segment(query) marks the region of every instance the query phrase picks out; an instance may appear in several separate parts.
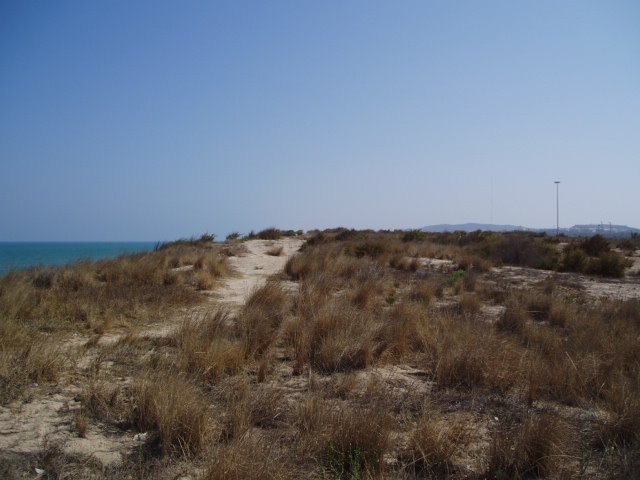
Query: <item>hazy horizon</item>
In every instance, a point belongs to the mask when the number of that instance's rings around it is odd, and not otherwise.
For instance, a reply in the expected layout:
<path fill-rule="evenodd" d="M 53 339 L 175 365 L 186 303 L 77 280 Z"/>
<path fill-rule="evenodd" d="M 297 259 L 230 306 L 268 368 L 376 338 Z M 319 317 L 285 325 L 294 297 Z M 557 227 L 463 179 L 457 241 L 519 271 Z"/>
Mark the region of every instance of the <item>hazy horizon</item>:
<path fill-rule="evenodd" d="M 556 223 L 556 180 L 560 180 L 560 227 L 601 222 L 640 227 L 640 175 L 640 4 L 630 1 L 564 3 L 556 2 L 309 2 L 79 2 L 32 3 L 12 0 L 0 3 L 0 241 L 140 241 L 167 240 L 210 232 L 223 235 L 275 226 L 285 229 L 346 228 L 419 228 L 433 224 L 488 223 L 551 229 Z"/>

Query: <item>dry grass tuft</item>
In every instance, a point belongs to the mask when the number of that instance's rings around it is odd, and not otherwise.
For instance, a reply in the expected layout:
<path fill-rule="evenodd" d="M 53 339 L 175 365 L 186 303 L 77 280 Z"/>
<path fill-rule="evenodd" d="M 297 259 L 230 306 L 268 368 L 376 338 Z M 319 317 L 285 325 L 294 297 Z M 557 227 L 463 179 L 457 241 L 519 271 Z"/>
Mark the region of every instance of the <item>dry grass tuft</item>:
<path fill-rule="evenodd" d="M 409 298 L 414 301 L 428 305 L 433 298 L 442 298 L 444 291 L 443 285 L 430 281 L 426 282 L 420 282 L 413 285 L 410 291 Z"/>
<path fill-rule="evenodd" d="M 529 319 L 529 315 L 523 307 L 515 303 L 511 303 L 507 305 L 504 313 L 495 324 L 497 330 L 501 332 L 509 333 L 517 335 L 522 335 Z"/>
<path fill-rule="evenodd" d="M 502 431 L 496 433 L 493 438 L 489 459 L 489 465 L 486 474 L 494 478 L 511 478 L 515 479 L 532 478 L 546 478 L 558 472 L 565 461 L 568 453 L 567 434 L 567 427 L 561 419 L 547 414 L 538 416 L 532 415 L 525 419 L 522 425 L 506 432 Z"/>
<path fill-rule="evenodd" d="M 389 259 L 389 264 L 392 268 L 405 271 L 416 272 L 420 268 L 421 264 L 418 258 L 410 258 L 405 256 L 399 255 L 394 255 Z"/>
<path fill-rule="evenodd" d="M 206 403 L 200 392 L 190 383 L 174 375 L 162 374 L 155 374 L 151 372 L 141 380 L 134 387 L 132 392 L 134 405 L 130 419 L 131 423 L 139 430 L 144 432 L 153 431 L 160 450 L 163 455 L 172 454 L 188 456 L 199 453 L 207 444 L 207 435 L 211 430 L 212 422 Z"/>
<path fill-rule="evenodd" d="M 628 385 L 624 387 L 618 386 L 610 393 L 608 398 L 611 410 L 609 417 L 599 428 L 598 438 L 600 445 L 618 448 L 630 447 L 637 448 L 640 444 L 640 395 L 631 393 Z"/>
<path fill-rule="evenodd" d="M 469 314 L 475 314 L 479 312 L 481 307 L 481 300 L 475 295 L 466 293 L 462 295 L 460 302 L 460 307 L 463 312 Z"/>
<path fill-rule="evenodd" d="M 454 463 L 454 458 L 456 454 L 463 450 L 469 439 L 469 427 L 462 420 L 455 418 L 446 418 L 440 414 L 429 412 L 422 417 L 411 435 L 408 448 L 400 454 L 401 469 L 416 478 L 440 478 L 453 474 L 457 470 Z"/>
<path fill-rule="evenodd" d="M 390 420 L 386 414 L 377 410 L 354 410 L 342 408 L 327 413 L 316 439 L 315 451 L 322 465 L 327 472 L 339 478 L 363 478 L 375 476 L 383 468 L 383 457 L 388 447 L 390 424 Z"/>
<path fill-rule="evenodd" d="M 182 370 L 199 379 L 206 382 L 214 382 L 227 375 L 234 375 L 241 371 L 246 362 L 246 345 L 238 336 L 232 327 L 232 321 L 228 313 L 223 310 L 218 310 L 197 320 L 188 320 L 184 322 L 176 334 L 176 343 L 179 349 L 177 363 Z"/>
<path fill-rule="evenodd" d="M 276 446 L 258 438 L 249 435 L 245 435 L 229 443 L 217 445 L 209 456 L 202 480 L 281 480 L 297 478 L 301 478 L 300 474 L 290 464 L 290 459 L 283 456 Z"/>
<path fill-rule="evenodd" d="M 244 344 L 245 352 L 248 357 L 264 354 L 276 339 L 275 334 L 283 321 L 289 307 L 289 299 L 287 293 L 280 284 L 274 281 L 270 281 L 253 293 L 246 302 L 237 319 L 239 334 Z"/>
<path fill-rule="evenodd" d="M 280 388 L 264 387 L 255 389 L 252 393 L 249 400 L 249 408 L 251 423 L 256 426 L 262 428 L 276 428 L 286 426 L 286 418 L 288 411 L 288 407 L 284 393 Z"/>
<path fill-rule="evenodd" d="M 357 282 L 357 286 L 352 287 L 349 296 L 354 305 L 363 310 L 376 308 L 382 306 L 385 300 L 386 287 L 382 280 L 373 278 L 361 282 Z"/>
<path fill-rule="evenodd" d="M 215 285 L 215 280 L 213 276 L 207 271 L 202 270 L 200 271 L 194 272 L 192 281 L 196 289 L 201 291 L 205 290 L 212 290 Z"/>
<path fill-rule="evenodd" d="M 65 356 L 62 351 L 51 338 L 15 321 L 5 319 L 0 325 L 0 406 L 20 397 L 28 386 L 34 383 L 43 383 L 57 381 L 67 364 Z"/>
<path fill-rule="evenodd" d="M 284 247 L 282 246 L 273 246 L 273 247 L 269 249 L 266 253 L 271 256 L 283 256 L 284 254 Z"/>
<path fill-rule="evenodd" d="M 413 303 L 400 303 L 391 308 L 385 322 L 379 332 L 377 340 L 384 350 L 389 355 L 396 359 L 402 358 L 412 352 L 421 350 L 423 346 L 421 335 L 423 325 L 427 320 L 427 313 L 422 305 Z"/>
<path fill-rule="evenodd" d="M 371 315 L 362 314 L 346 306 L 336 304 L 323 308 L 310 318 L 306 327 L 310 329 L 309 337 L 302 336 L 302 342 L 295 346 L 298 353 L 309 359 L 312 366 L 319 371 L 329 373 L 365 368 L 372 362 L 376 355 L 377 338 L 380 327 L 380 323 Z"/>
<path fill-rule="evenodd" d="M 79 413 L 74 417 L 73 422 L 74 429 L 80 438 L 85 438 L 88 429 L 89 423 L 87 417 L 83 413 Z"/>

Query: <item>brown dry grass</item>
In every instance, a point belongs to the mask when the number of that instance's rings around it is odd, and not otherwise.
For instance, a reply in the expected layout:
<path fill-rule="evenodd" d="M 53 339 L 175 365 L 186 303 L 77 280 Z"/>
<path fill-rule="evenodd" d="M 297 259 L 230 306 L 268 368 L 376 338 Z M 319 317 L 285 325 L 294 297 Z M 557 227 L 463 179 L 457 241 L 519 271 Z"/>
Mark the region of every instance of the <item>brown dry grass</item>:
<path fill-rule="evenodd" d="M 176 334 L 176 342 L 179 349 L 177 364 L 185 372 L 207 382 L 214 382 L 226 375 L 234 375 L 241 371 L 245 363 L 246 351 L 246 345 L 230 325 L 231 321 L 229 314 L 222 310 L 218 310 L 194 321 L 190 320 L 184 322 Z"/>
<path fill-rule="evenodd" d="M 280 480 L 300 478 L 301 473 L 290 465 L 290 458 L 286 457 L 276 446 L 258 438 L 248 435 L 224 444 L 218 445 L 208 457 L 204 474 L 201 480 Z"/>
<path fill-rule="evenodd" d="M 308 419 L 303 419 L 299 424 L 301 441 L 317 460 L 323 471 L 332 476 L 340 478 L 373 478 L 383 469 L 383 456 L 389 447 L 390 418 L 382 411 L 374 409 L 353 409 L 345 407 L 332 409 L 308 402 L 305 409 L 300 412 L 306 414 L 309 408 L 317 408 L 315 419 L 313 411 Z"/>
<path fill-rule="evenodd" d="M 202 395 L 194 385 L 173 375 L 151 373 L 140 380 L 135 386 L 132 393 L 134 407 L 131 411 L 130 423 L 142 432 L 152 432 L 160 450 L 165 455 L 170 453 L 188 456 L 199 453 L 207 444 L 207 438 L 212 426 L 212 419 L 206 403 Z"/>
<path fill-rule="evenodd" d="M 57 345 L 58 339 L 40 332 L 14 319 L 4 319 L 0 324 L 0 404 L 5 404 L 14 399 L 19 398 L 28 386 L 34 383 L 54 382 L 59 378 L 67 363 L 67 359 L 59 345 Z"/>
<path fill-rule="evenodd" d="M 563 421 L 556 417 L 544 414 L 539 416 L 530 416 L 524 419 L 521 425 L 509 431 L 498 431 L 493 437 L 492 441 L 488 468 L 486 473 L 493 478 L 511 478 L 515 479 L 530 478 L 547 478 L 552 475 L 560 473 L 569 453 L 567 428 Z"/>
<path fill-rule="evenodd" d="M 119 471 L 108 478 L 134 478 L 148 467 L 151 477 L 169 477 L 169 466 L 179 464 L 180 474 L 210 478 L 583 478 L 628 478 L 640 462 L 640 348 L 640 301 L 595 300 L 560 277 L 527 285 L 506 285 L 490 267 L 487 257 L 539 262 L 553 257 L 554 244 L 544 239 L 506 239 L 504 256 L 492 248 L 503 241 L 492 234 L 406 236 L 404 232 L 361 232 L 339 229 L 318 234 L 286 264 L 285 276 L 298 282 L 298 291 L 283 288 L 276 277 L 255 292 L 238 312 L 211 310 L 184 322 L 172 336 L 157 338 L 130 336 L 109 347 L 96 341 L 85 350 L 96 357 L 81 373 L 87 384 L 82 397 L 82 411 L 93 429 L 102 423 L 121 428 L 150 432 L 137 470 Z M 179 259 L 169 255 L 169 268 L 150 284 L 193 293 L 196 276 L 204 272 L 216 279 L 217 255 L 209 251 Z M 86 270 L 52 274 L 46 271 L 29 277 L 29 288 L 42 292 L 60 289 L 83 291 L 85 283 L 106 282 Z M 143 281 L 120 277 L 130 266 L 102 269 L 104 280 L 134 284 Z M 20 345 L 25 332 L 5 321 L 5 356 L 10 344 Z M 429 265 L 425 257 L 452 259 L 453 264 Z M 184 262 L 194 270 L 171 271 Z M 50 334 L 32 326 L 43 340 Z M 130 376 L 130 382 L 113 381 Z"/>
<path fill-rule="evenodd" d="M 284 248 L 281 246 L 275 246 L 271 248 L 266 252 L 266 253 L 271 256 L 280 256 L 284 255 Z"/>
<path fill-rule="evenodd" d="M 154 252 L 133 255 L 97 262 L 82 261 L 69 266 L 54 268 L 37 267 L 21 272 L 12 272 L 0 278 L 0 405 L 19 398 L 28 384 L 57 381 L 68 363 L 59 345 L 61 336 L 70 331 L 92 332 L 100 336 L 115 327 L 126 327 L 164 318 L 176 309 L 200 303 L 204 298 L 194 290 L 208 290 L 215 287 L 215 279 L 232 274 L 226 258 L 218 253 L 218 248 L 212 245 L 179 245 L 166 247 Z M 174 266 L 186 265 L 193 265 L 193 270 L 173 271 Z"/>
<path fill-rule="evenodd" d="M 244 344 L 246 355 L 252 357 L 265 354 L 274 341 L 275 333 L 279 328 L 285 317 L 289 303 L 288 296 L 279 283 L 271 281 L 251 294 L 240 313 L 237 320 L 240 336 Z"/>
<path fill-rule="evenodd" d="M 455 418 L 447 418 L 439 412 L 427 411 L 422 416 L 411 434 L 407 448 L 401 453 L 400 458 L 403 465 L 403 470 L 414 478 L 442 478 L 457 472 L 457 468 L 454 461 L 455 457 L 468 444 L 470 434 L 469 427 L 463 420 Z"/>

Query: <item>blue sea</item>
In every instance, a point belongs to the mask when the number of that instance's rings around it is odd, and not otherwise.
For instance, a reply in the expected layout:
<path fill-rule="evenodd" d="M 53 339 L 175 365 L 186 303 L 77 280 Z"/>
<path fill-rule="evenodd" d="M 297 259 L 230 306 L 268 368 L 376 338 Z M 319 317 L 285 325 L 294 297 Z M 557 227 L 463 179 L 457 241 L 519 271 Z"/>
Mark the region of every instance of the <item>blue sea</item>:
<path fill-rule="evenodd" d="M 38 265 L 63 265 L 86 259 L 91 260 L 98 260 L 117 257 L 121 255 L 149 251 L 154 249 L 156 242 L 0 242 L 0 277 L 11 270 L 19 270 Z"/>

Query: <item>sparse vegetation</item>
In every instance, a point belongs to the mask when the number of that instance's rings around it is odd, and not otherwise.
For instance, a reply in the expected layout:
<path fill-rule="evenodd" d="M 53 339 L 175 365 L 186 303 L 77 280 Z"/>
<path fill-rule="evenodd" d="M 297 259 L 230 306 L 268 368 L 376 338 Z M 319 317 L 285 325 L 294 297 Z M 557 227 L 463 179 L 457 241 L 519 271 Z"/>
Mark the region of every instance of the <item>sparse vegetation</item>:
<path fill-rule="evenodd" d="M 111 343 L 100 340 L 119 327 L 152 321 L 197 303 L 218 280 L 233 274 L 218 246 L 173 245 L 150 254 L 56 269 L 37 269 L 0 278 L 0 384 L 3 403 L 25 396 L 33 383 L 62 382 L 68 359 L 56 346 L 71 333 L 90 336 L 83 345 L 83 366 L 73 371 L 75 380 L 84 383 L 79 410 L 70 415 L 70 430 L 81 437 L 104 425 L 144 436 L 138 456 L 98 478 L 134 478 L 147 467 L 158 479 L 173 466 L 201 478 L 495 478 L 626 478 L 639 463 L 640 439 L 640 301 L 601 298 L 576 285 L 587 275 L 623 275 L 626 261 L 617 250 L 604 248 L 601 240 L 561 245 L 554 239 L 534 234 L 377 232 L 337 229 L 314 233 L 301 251 L 287 260 L 284 271 L 252 291 L 239 309 L 207 305 L 188 311 L 174 329 L 160 335 L 126 335 Z M 271 241 L 278 255 L 291 252 L 274 239 L 258 243 L 263 253 Z M 282 235 L 269 229 L 253 238 Z M 79 464 L 82 460 L 66 455 L 62 461 Z M 500 268 L 507 263 L 525 268 Z"/>

